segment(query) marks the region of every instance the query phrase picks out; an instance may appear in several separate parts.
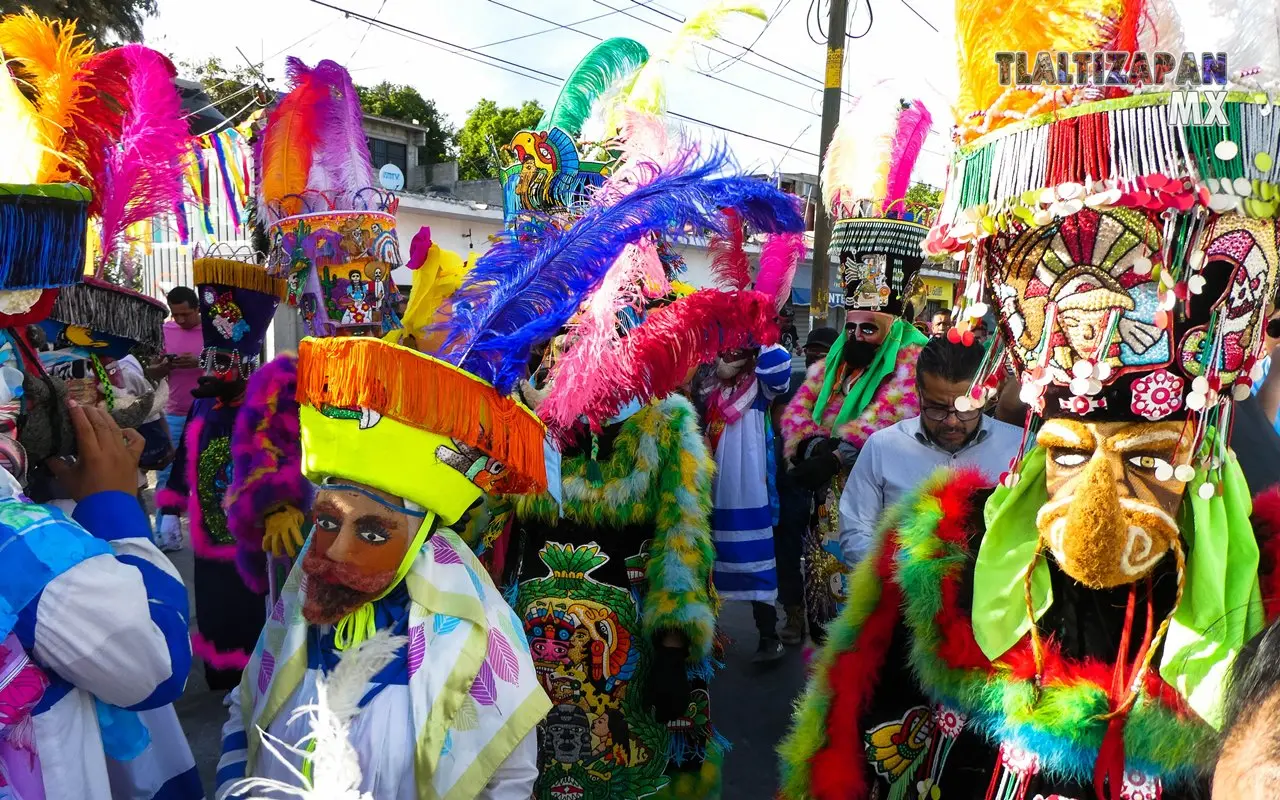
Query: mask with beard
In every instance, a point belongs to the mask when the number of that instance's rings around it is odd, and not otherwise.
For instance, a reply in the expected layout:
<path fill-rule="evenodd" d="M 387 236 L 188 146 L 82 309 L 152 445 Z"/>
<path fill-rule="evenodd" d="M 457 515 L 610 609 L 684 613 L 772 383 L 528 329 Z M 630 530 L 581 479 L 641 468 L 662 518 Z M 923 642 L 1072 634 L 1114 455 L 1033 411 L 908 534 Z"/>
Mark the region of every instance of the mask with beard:
<path fill-rule="evenodd" d="M 875 356 L 880 344 L 852 339 L 845 342 L 843 353 L 843 359 L 848 368 L 857 370 L 866 368 Z"/>
<path fill-rule="evenodd" d="M 1070 419 L 1051 419 L 1041 428 L 1036 441 L 1046 449 L 1046 486 L 1050 497 L 1037 514 L 1039 537 L 1066 574 L 1090 588 L 1106 589 L 1131 583 L 1149 574 L 1170 549 L 1180 546 L 1176 516 L 1181 505 L 1185 482 L 1176 477 L 1175 453 L 1184 457 L 1189 444 L 1183 438 L 1183 422 L 1134 423 L 1130 422 L 1086 422 Z"/>
<path fill-rule="evenodd" d="M 303 612 L 304 617 L 311 625 L 335 624 L 353 610 L 377 597 L 394 579 L 396 570 L 367 572 L 351 564 L 336 562 L 312 548 L 308 550 L 303 559 L 302 568 L 306 576 L 305 597 Z"/>

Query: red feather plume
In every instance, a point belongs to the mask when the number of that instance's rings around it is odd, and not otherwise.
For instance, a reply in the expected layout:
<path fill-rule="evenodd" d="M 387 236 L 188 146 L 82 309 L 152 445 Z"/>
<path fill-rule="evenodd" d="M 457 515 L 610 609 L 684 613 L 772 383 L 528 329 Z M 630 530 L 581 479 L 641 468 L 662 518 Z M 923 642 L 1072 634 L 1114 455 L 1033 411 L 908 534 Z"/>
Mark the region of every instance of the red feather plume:
<path fill-rule="evenodd" d="M 713 234 L 708 244 L 708 248 L 712 256 L 710 270 L 718 286 L 727 291 L 744 290 L 750 283 L 750 271 L 749 258 L 744 248 L 745 242 L 744 228 L 741 219 L 735 211 L 726 209 L 722 212 L 726 218 L 724 227 L 728 235 L 723 237 L 718 233 Z"/>

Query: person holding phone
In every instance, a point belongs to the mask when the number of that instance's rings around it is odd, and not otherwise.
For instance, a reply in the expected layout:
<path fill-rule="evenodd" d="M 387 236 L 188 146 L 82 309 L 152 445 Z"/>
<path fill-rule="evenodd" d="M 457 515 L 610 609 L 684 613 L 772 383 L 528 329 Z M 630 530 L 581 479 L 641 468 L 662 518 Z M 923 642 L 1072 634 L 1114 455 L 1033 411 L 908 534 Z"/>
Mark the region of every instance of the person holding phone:
<path fill-rule="evenodd" d="M 152 380 L 168 379 L 170 392 L 165 416 L 172 445 L 176 449 L 179 445 L 193 401 L 192 393 L 202 372 L 199 365 L 199 354 L 204 348 L 198 297 L 192 288 L 180 286 L 171 290 L 166 297 L 172 319 L 164 324 L 165 353 L 153 362 L 145 374 Z M 157 543 L 161 550 L 171 552 L 181 549 L 182 541 L 179 517 L 162 513 L 157 509 L 155 524 Z M 166 486 L 172 468 L 171 464 L 157 471 L 156 487 Z"/>

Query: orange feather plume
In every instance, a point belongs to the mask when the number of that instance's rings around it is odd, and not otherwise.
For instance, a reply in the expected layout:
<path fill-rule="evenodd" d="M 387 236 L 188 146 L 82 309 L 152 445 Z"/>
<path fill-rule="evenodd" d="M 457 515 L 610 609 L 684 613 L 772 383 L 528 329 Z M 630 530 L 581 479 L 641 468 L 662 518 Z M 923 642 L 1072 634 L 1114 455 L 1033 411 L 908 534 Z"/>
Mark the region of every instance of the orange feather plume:
<path fill-rule="evenodd" d="M 314 71 L 297 58 L 289 57 L 286 69 L 292 88 L 271 113 L 261 141 L 261 156 L 258 160 L 260 180 L 259 185 L 259 201 L 270 222 L 302 211 L 302 201 L 296 197 L 306 191 L 322 127 L 323 110 L 329 95 L 328 86 L 315 75 Z"/>
<path fill-rule="evenodd" d="M 28 10 L 21 14 L 12 14 L 0 18 L 0 53 L 21 82 L 26 85 L 34 103 L 38 142 L 43 151 L 37 174 L 38 183 L 66 179 L 70 162 L 75 164 L 83 155 L 72 137 L 63 135 L 87 100 L 86 85 L 82 73 L 93 52 L 93 46 L 87 38 L 77 33 L 74 22 L 45 19 Z"/>

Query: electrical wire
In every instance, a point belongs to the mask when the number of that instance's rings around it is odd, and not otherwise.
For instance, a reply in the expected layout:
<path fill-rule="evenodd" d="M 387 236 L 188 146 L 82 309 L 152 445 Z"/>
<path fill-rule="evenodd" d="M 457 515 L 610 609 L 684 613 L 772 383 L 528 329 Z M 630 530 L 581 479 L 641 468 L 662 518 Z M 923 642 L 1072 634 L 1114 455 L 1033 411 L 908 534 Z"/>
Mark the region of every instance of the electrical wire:
<path fill-rule="evenodd" d="M 369 31 L 373 26 L 371 22 L 366 28 L 360 39 L 345 64 L 349 65 L 363 44 L 368 35 Z M 385 7 L 387 0 L 382 0 L 374 16 L 374 21 L 378 18 Z"/>
<path fill-rule="evenodd" d="M 874 12 L 871 4 L 871 0 L 865 0 L 869 18 L 865 29 L 861 34 L 855 35 L 851 34 L 846 27 L 846 39 L 857 40 L 863 38 L 869 34 L 874 24 Z M 850 23 L 857 17 L 857 5 L 855 5 L 853 12 L 848 19 Z"/>
<path fill-rule="evenodd" d="M 472 49 L 480 50 L 530 38 L 565 29 L 571 29 L 575 26 L 599 20 L 619 13 L 619 11 L 611 11 L 605 13 L 586 18 L 564 25 L 552 23 L 554 27 L 480 45 Z"/>
<path fill-rule="evenodd" d="M 799 106 L 777 97 L 746 87 L 705 71 L 698 71 L 698 75 L 738 89 L 755 96 L 814 116 L 820 116 L 809 109 Z M 490 3 L 548 24 L 556 25 L 555 21 L 509 5 L 498 0 L 489 0 Z M 603 41 L 602 37 L 575 28 L 570 24 L 558 27 L 591 39 L 597 42 Z"/>
<path fill-rule="evenodd" d="M 441 50 L 446 46 L 467 52 L 444 51 L 465 57 L 472 49 L 454 43 L 425 35 L 407 28 L 381 21 L 375 23 L 381 28 L 425 44 L 439 43 Z M 676 112 L 668 111 L 669 116 L 707 127 L 747 138 L 784 149 L 791 149 L 788 145 L 766 138 Z M 555 84 L 532 75 L 522 73 L 502 65 L 512 63 L 505 60 L 483 54 L 479 54 L 501 64 L 472 58 L 485 65 L 499 69 L 521 77 L 559 87 L 564 79 L 556 75 L 529 68 L 530 71 L 556 80 Z M 364 21 L 368 21 L 368 16 L 336 7 L 322 0 L 309 0 L 307 1 Z M 811 151 L 795 150 L 808 155 L 817 157 Z"/>
<path fill-rule="evenodd" d="M 940 33 L 938 28 L 905 0 L 899 0 L 905 6 L 922 21 L 936 33 Z"/>

